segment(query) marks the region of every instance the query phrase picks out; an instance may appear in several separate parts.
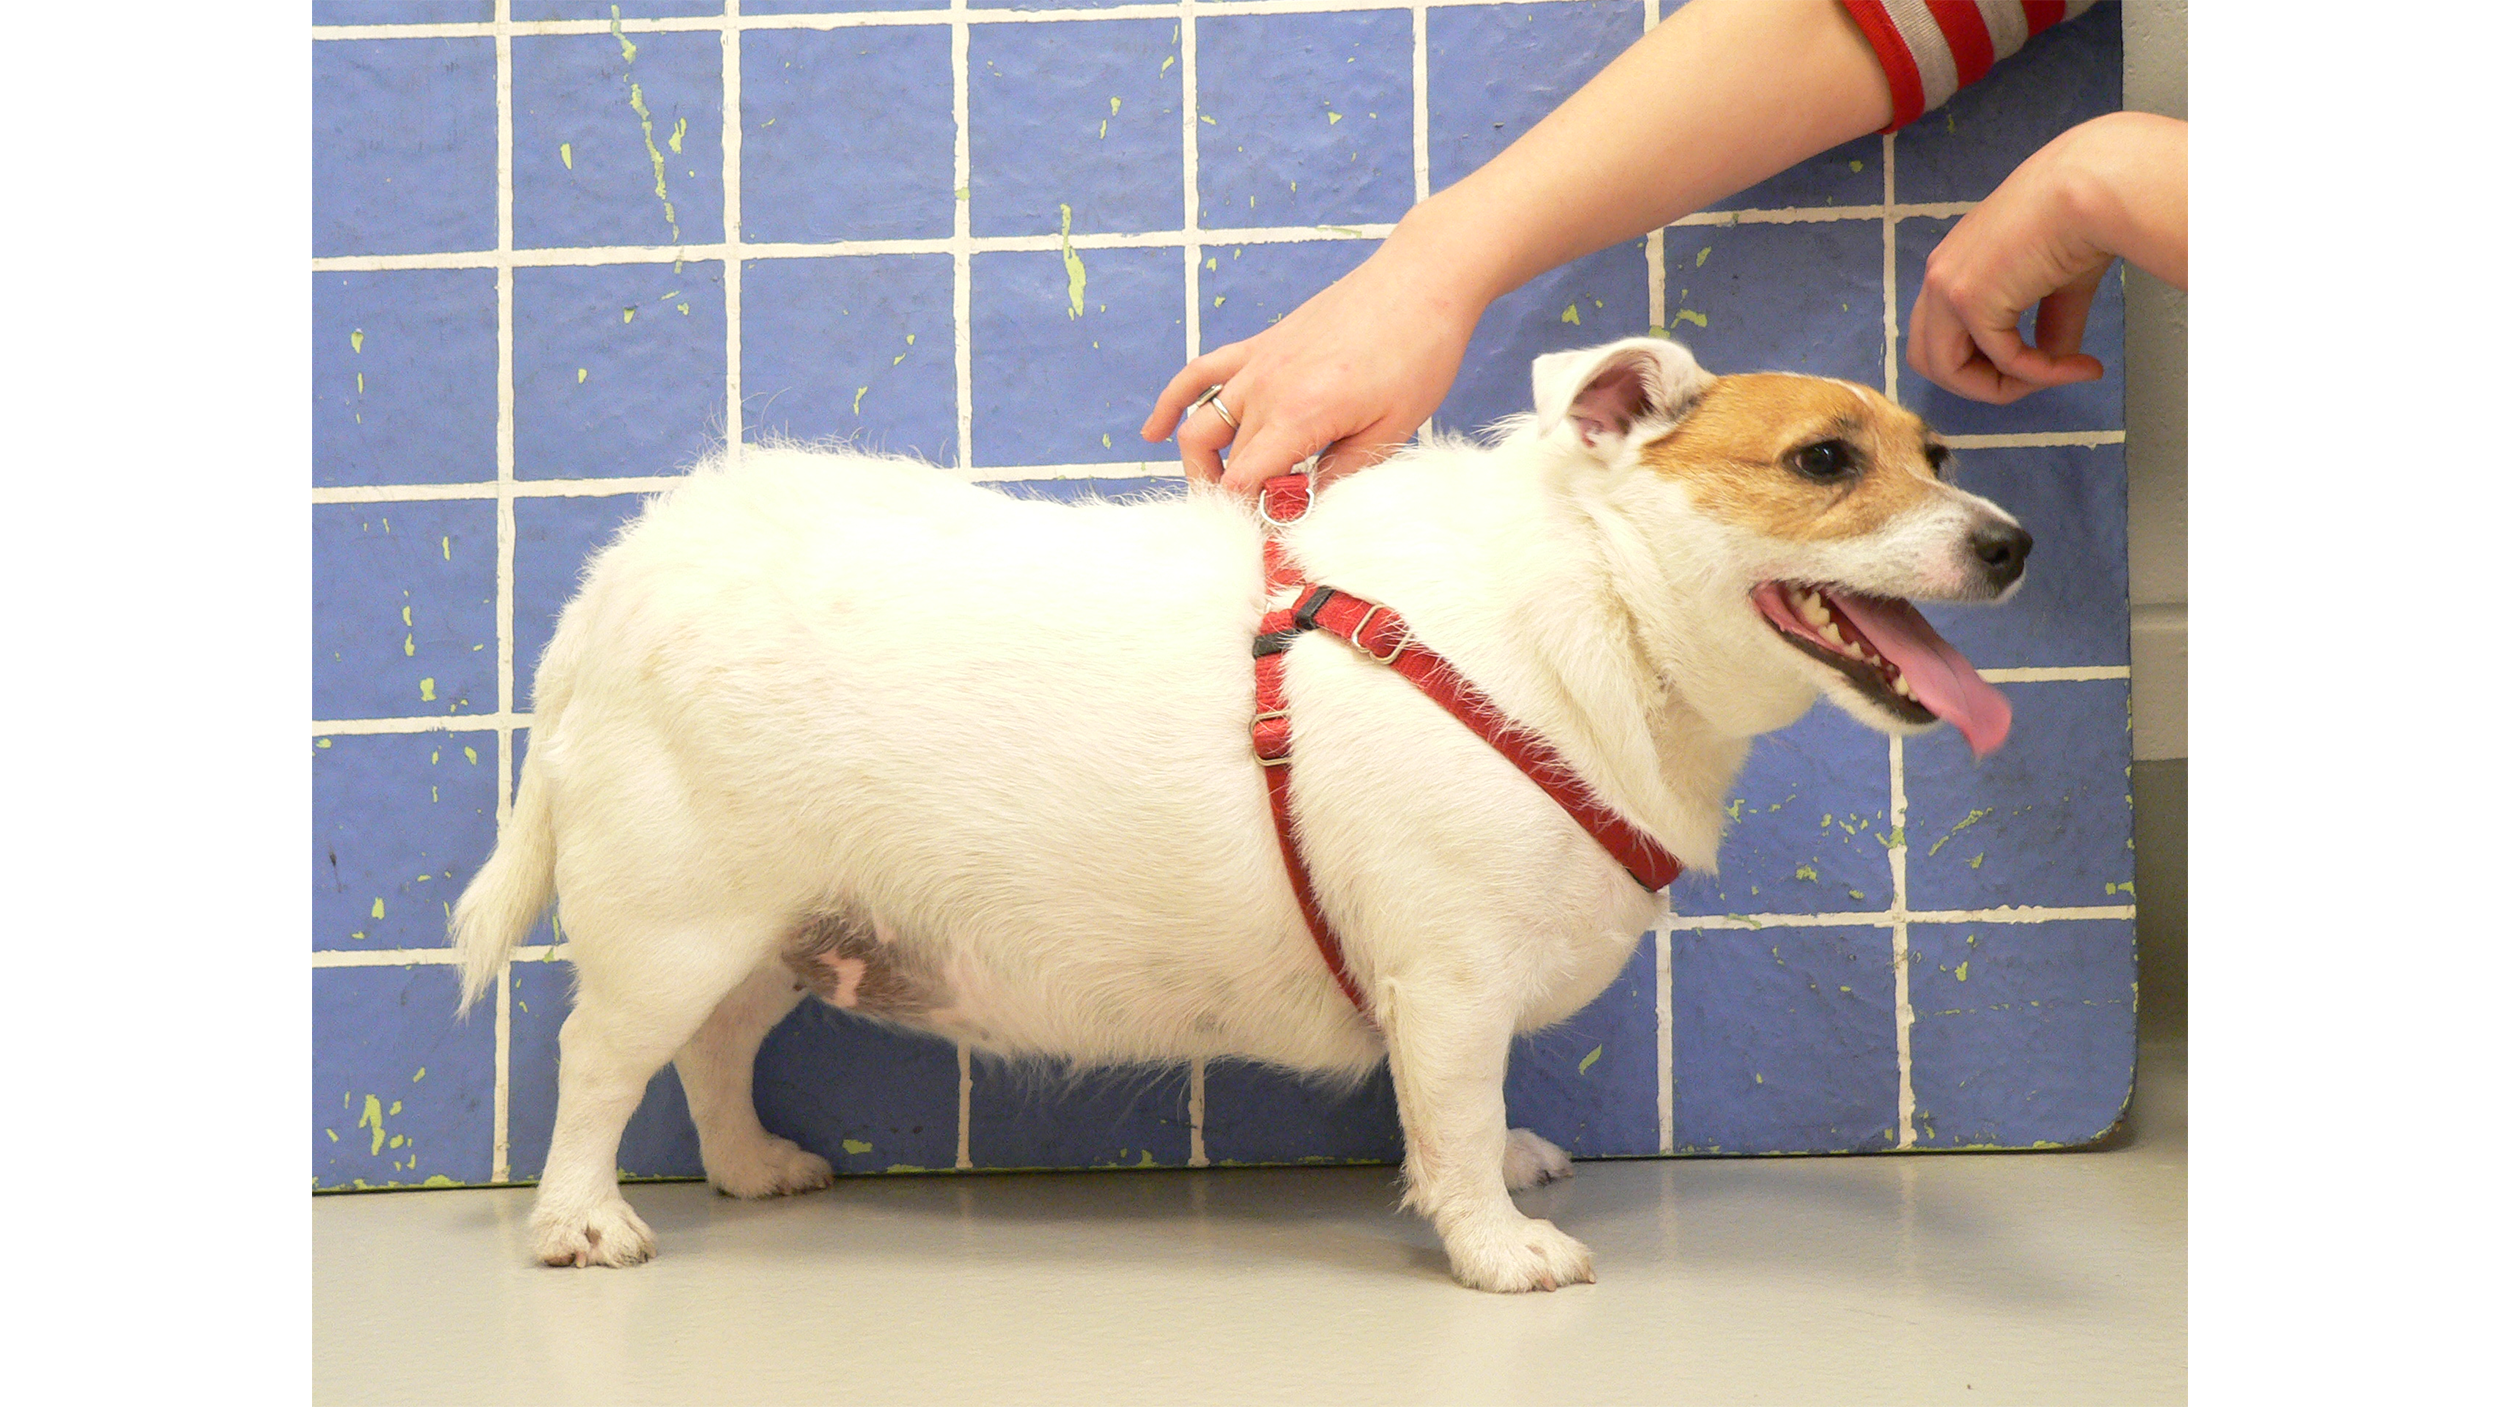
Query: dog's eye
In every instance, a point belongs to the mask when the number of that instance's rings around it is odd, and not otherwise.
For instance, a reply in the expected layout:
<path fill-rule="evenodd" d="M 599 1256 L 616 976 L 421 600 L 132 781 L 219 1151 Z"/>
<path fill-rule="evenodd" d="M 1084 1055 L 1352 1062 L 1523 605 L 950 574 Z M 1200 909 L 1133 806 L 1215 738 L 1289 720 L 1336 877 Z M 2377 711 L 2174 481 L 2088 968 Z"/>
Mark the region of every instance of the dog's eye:
<path fill-rule="evenodd" d="M 1792 454 L 1791 462 L 1795 472 L 1808 479 L 1820 482 L 1829 482 L 1845 476 L 1854 468 L 1854 454 L 1846 441 L 1827 440 L 1805 446 Z"/>

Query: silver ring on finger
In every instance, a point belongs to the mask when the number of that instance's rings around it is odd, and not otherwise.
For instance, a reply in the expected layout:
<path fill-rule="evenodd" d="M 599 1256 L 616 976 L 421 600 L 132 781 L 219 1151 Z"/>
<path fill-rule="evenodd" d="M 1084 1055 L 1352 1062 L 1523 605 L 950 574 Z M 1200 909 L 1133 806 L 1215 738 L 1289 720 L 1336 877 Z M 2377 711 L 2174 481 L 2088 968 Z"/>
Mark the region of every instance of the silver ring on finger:
<path fill-rule="evenodd" d="M 1229 427 L 1237 431 L 1240 427 L 1240 422 L 1234 413 L 1218 398 L 1224 384 L 1219 382 L 1207 388 L 1190 406 L 1189 412 L 1193 413 L 1202 406 L 1211 406 Z"/>

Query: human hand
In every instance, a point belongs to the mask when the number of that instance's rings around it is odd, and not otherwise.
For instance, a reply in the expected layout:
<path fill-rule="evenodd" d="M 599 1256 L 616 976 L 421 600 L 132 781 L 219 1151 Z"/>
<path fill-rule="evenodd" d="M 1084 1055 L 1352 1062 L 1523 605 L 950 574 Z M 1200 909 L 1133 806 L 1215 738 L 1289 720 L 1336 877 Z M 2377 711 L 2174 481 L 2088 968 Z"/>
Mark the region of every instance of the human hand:
<path fill-rule="evenodd" d="M 2104 373 L 2101 361 L 2079 351 L 2094 293 L 2114 257 L 2128 257 L 2152 274 L 2185 285 L 2185 124 L 2144 114 L 2119 113 L 2080 125 L 2044 146 L 1951 230 L 1930 256 L 1904 342 L 1912 369 L 1967 398 L 2001 405 L 2050 387 L 2097 379 Z M 2038 311 L 2031 344 L 2024 343 L 2018 322 L 2036 304 Z"/>
<path fill-rule="evenodd" d="M 1393 237 L 1362 264 L 1259 334 L 1208 352 L 1187 365 L 1164 389 L 1140 434 L 1157 442 L 1178 431 L 1177 442 L 1188 477 L 1244 494 L 1318 453 L 1320 479 L 1364 468 L 1403 446 L 1448 392 L 1485 303 L 1457 286 L 1431 259 Z M 1237 431 L 1210 407 L 1187 413 L 1204 389 L 1221 383 L 1221 404 L 1240 422 Z"/>

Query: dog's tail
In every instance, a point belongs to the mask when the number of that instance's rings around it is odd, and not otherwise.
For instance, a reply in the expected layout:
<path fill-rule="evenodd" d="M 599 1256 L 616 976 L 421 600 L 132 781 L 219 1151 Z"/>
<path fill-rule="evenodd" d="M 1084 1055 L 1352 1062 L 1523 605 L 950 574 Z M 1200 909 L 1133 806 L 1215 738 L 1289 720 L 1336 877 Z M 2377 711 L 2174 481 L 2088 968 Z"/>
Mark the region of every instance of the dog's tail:
<path fill-rule="evenodd" d="M 541 761 L 571 690 L 570 619 L 562 621 L 537 674 L 533 734 L 538 743 L 519 776 L 511 811 L 493 852 L 460 897 L 451 918 L 451 933 L 462 967 L 460 1010 L 465 1013 L 485 994 L 510 954 L 545 912 L 554 896 L 555 849 L 552 819 L 552 779 Z"/>

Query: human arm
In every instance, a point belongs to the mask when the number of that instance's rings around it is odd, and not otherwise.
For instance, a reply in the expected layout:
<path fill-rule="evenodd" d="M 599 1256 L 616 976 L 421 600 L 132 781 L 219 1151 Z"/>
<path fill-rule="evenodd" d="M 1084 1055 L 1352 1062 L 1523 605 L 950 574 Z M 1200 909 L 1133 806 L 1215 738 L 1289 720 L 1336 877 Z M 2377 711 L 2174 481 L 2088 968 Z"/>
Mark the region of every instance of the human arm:
<path fill-rule="evenodd" d="M 1179 432 L 1181 457 L 1190 476 L 1244 492 L 1324 449 L 1323 473 L 1362 467 L 1404 443 L 1447 393 L 1476 323 L 1489 303 L 1547 269 L 1672 221 L 1833 145 L 1876 130 L 1894 116 L 1893 95 L 1875 51 L 1838 0 L 1692 0 L 1488 164 L 1412 209 L 1371 258 L 1271 328 L 1193 360 L 1165 389 L 1141 431 L 1151 441 Z M 1220 382 L 1238 432 L 1212 414 L 1182 416 L 1201 389 Z"/>
<path fill-rule="evenodd" d="M 2041 148 L 1951 230 L 1930 256 L 1905 337 L 1908 361 L 1919 374 L 1965 397 L 2000 405 L 2049 387 L 2096 379 L 2104 373 L 2100 361 L 2079 351 L 2093 294 L 2112 260 L 2119 257 L 2181 289 L 2187 282 L 2187 128 L 2184 121 L 2142 113 L 2114 113 L 2076 126 Z M 2031 345 L 2023 342 L 2018 322 L 2036 303 L 2038 312 Z"/>

